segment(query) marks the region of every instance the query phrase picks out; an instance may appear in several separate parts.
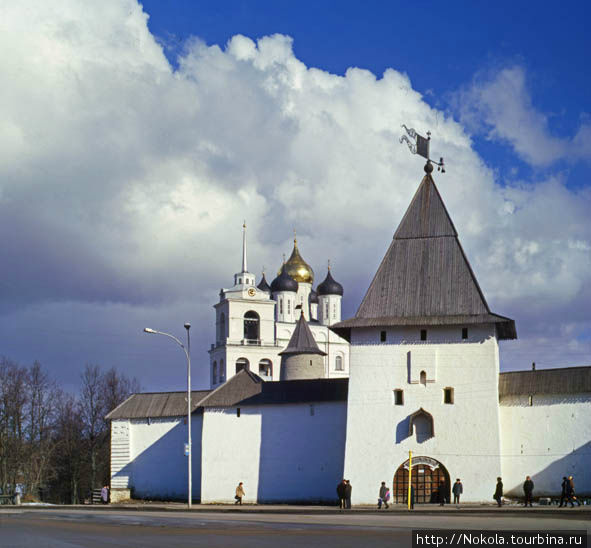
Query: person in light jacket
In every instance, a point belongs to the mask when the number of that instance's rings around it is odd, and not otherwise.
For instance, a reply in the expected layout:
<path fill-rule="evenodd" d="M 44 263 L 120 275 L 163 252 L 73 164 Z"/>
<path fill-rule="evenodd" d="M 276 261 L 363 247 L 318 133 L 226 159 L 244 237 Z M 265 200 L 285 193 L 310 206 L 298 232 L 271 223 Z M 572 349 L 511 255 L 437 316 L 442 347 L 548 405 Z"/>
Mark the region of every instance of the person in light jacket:
<path fill-rule="evenodd" d="M 245 492 L 243 486 L 243 482 L 240 482 L 236 488 L 235 495 L 235 504 L 238 504 L 242 505 L 242 499 L 245 495 Z"/>
<path fill-rule="evenodd" d="M 382 482 L 379 491 L 378 505 L 378 509 L 381 509 L 382 505 L 383 504 L 384 504 L 386 509 L 390 508 L 389 507 L 388 503 L 389 495 L 389 490 L 385 482 Z"/>

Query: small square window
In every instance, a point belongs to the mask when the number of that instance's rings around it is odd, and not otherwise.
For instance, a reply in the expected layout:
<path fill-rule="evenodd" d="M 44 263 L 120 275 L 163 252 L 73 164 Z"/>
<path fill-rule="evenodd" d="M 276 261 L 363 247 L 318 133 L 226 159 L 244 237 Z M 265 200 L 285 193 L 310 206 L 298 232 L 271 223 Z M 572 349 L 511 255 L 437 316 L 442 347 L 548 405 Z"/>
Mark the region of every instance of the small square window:
<path fill-rule="evenodd" d="M 462 328 L 462 339 L 468 339 L 468 328 Z"/>
<path fill-rule="evenodd" d="M 420 332 L 420 340 L 422 341 L 426 341 L 427 339 L 427 331 L 426 329 L 422 329 Z"/>
<path fill-rule="evenodd" d="M 236 415 L 239 419 L 241 412 L 240 408 L 236 408 Z"/>
<path fill-rule="evenodd" d="M 449 387 L 448 388 L 444 388 L 444 403 L 447 404 L 453 404 L 454 402 L 454 389 Z"/>
<path fill-rule="evenodd" d="M 399 389 L 395 389 L 394 392 L 394 404 L 397 405 L 403 405 L 404 403 L 403 390 Z"/>
<path fill-rule="evenodd" d="M 387 332 L 385 331 L 381 331 L 380 334 L 380 341 L 382 342 L 386 342 L 387 338 Z"/>

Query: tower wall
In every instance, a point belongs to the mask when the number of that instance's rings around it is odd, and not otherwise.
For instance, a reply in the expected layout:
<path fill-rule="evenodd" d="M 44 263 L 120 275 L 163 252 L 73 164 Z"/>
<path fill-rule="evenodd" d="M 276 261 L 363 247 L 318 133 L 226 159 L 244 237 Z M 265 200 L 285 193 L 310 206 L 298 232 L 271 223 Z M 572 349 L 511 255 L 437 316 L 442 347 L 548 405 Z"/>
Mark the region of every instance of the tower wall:
<path fill-rule="evenodd" d="M 319 322 L 323 325 L 333 325 L 341 321 L 341 303 L 342 297 L 339 295 L 319 295 L 318 316 Z"/>
<path fill-rule="evenodd" d="M 294 354 L 290 355 L 283 355 L 281 362 L 281 375 L 280 380 L 316 379 L 325 377 L 325 369 L 323 356 L 316 354 Z"/>
<path fill-rule="evenodd" d="M 416 456 L 430 457 L 442 463 L 449 472 L 451 483 L 459 476 L 464 484 L 463 501 L 490 501 L 497 476 L 501 475 L 498 381 L 499 368 L 498 349 L 494 325 L 469 326 L 469 339 L 462 340 L 462 326 L 431 328 L 427 330 L 428 341 L 420 341 L 420 328 L 386 329 L 386 342 L 381 342 L 381 329 L 357 328 L 352 331 L 345 466 L 345 476 L 353 485 L 353 503 L 358 504 L 374 504 L 377 489 L 383 480 L 391 487 L 396 470 L 408 459 L 410 450 Z M 421 408 L 432 415 L 435 435 L 427 439 L 418 438 L 416 430 L 409 436 L 410 415 Z M 444 404 L 443 391 L 447 387 L 454 388 L 453 404 Z M 396 405 L 394 389 L 403 389 L 403 405 Z M 420 382 L 423 369 L 427 372 L 424 384 Z"/>

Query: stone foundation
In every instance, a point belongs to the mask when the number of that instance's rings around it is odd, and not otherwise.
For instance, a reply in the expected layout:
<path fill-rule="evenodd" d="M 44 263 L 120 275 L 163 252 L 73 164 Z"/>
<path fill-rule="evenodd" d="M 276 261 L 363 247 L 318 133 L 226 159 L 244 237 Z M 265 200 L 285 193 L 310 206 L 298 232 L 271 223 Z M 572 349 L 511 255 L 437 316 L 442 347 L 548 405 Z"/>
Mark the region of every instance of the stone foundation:
<path fill-rule="evenodd" d="M 131 489 L 112 488 L 110 492 L 110 503 L 117 503 L 125 500 L 129 500 L 131 497 Z"/>

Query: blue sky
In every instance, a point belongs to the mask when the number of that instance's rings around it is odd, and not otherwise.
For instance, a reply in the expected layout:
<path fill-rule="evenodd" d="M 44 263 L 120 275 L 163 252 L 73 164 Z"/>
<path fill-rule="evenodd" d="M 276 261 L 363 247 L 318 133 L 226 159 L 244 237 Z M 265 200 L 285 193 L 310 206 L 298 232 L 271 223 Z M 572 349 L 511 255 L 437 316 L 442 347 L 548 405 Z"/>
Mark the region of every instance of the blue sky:
<path fill-rule="evenodd" d="M 6 267 L 0 286 L 0 353 L 25 364 L 38 359 L 61 383 L 74 390 L 85 362 L 118 367 L 150 390 L 182 389 L 183 381 L 169 375 L 176 350 L 140 332 L 145 325 L 184 336 L 183 322 L 193 323 L 194 376 L 199 387 L 207 383 L 208 347 L 214 336 L 213 304 L 240 265 L 241 224 L 245 217 L 249 226 L 249 264 L 258 275 L 264 264 L 271 273 L 291 250 L 292 229 L 297 228 L 301 252 L 322 281 L 329 258 L 335 277 L 345 286 L 344 317 L 353 315 L 421 178 L 423 163 L 398 142 L 402 122 L 433 134 L 432 155 L 445 157 L 448 173 L 435 179 L 492 311 L 516 318 L 519 341 L 501 344 L 501 369 L 591 364 L 591 186 L 587 175 L 591 161 L 591 105 L 589 99 L 589 3 L 571 2 L 549 5 L 537 2 L 194 2 L 111 0 L 86 4 L 71 0 L 57 4 L 34 0 L 0 7 L 0 74 L 2 78 L 0 137 L 0 248 Z"/>

